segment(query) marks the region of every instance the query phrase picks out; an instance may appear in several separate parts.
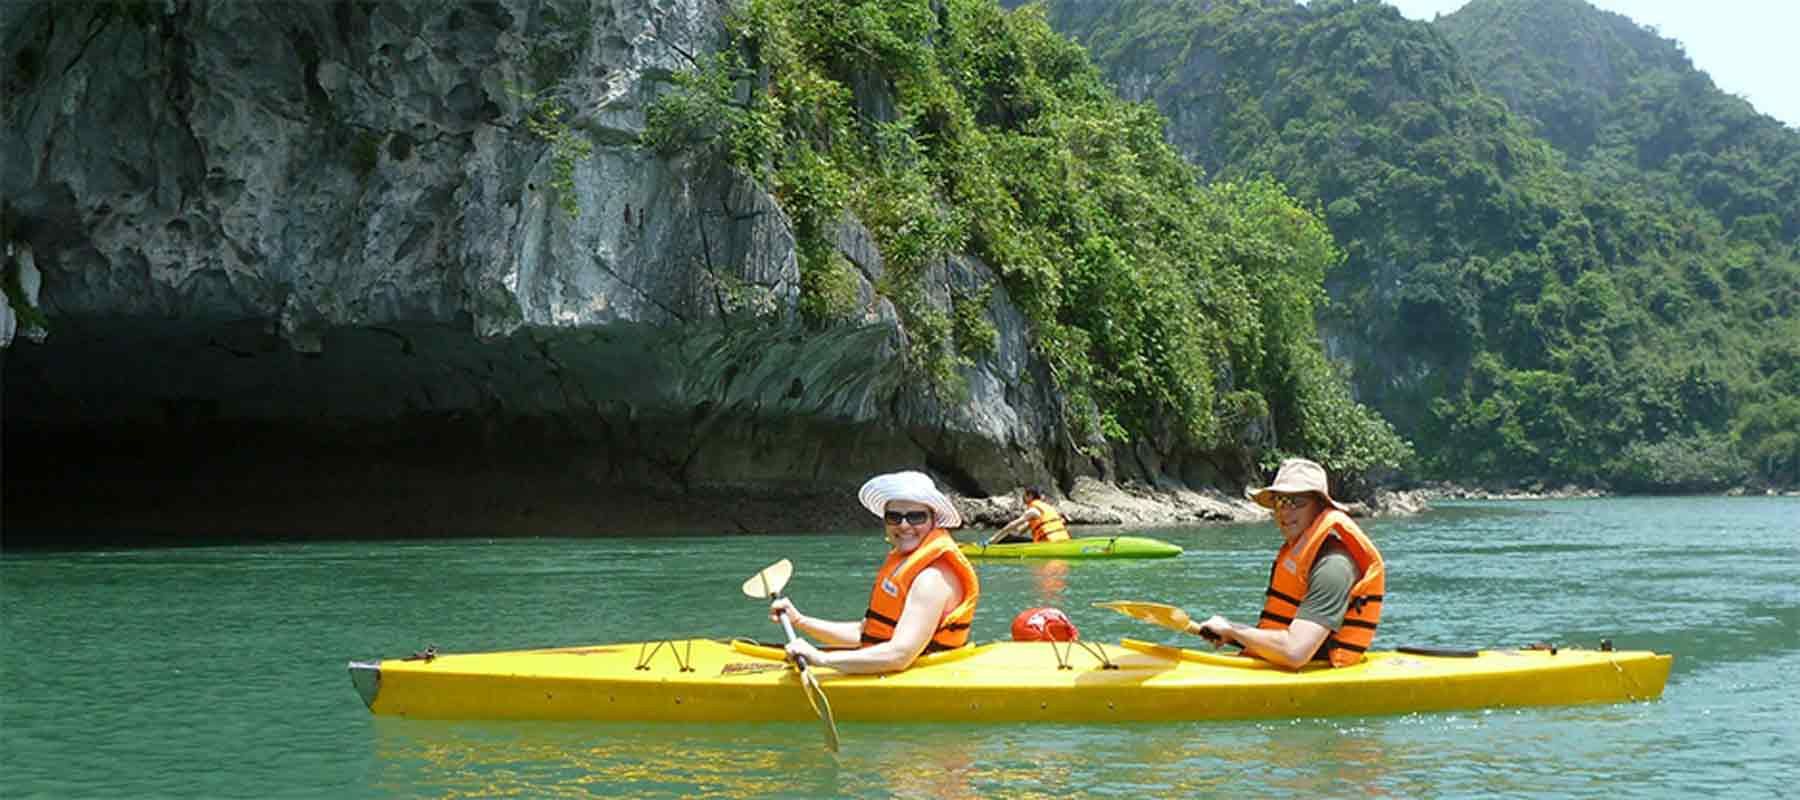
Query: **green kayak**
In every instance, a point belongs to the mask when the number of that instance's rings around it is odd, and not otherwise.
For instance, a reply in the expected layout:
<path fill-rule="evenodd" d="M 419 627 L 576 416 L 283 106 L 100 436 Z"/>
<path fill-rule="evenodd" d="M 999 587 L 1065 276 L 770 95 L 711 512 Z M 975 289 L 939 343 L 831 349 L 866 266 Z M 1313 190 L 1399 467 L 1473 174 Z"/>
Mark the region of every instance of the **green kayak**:
<path fill-rule="evenodd" d="M 1183 552 L 1181 547 L 1164 541 L 1143 537 L 1120 536 L 1075 538 L 1056 542 L 1035 542 L 994 544 L 964 543 L 960 545 L 961 552 L 968 558 L 1013 559 L 1035 558 L 1056 559 L 1129 558 L 1164 558 L 1178 556 Z"/>

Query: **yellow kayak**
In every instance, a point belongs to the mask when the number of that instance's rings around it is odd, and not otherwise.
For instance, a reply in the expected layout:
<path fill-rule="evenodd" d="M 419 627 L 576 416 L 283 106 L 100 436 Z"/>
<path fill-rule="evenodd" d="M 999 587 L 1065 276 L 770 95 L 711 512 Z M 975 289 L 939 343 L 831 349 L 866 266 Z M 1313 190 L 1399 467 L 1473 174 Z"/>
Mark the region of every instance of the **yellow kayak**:
<path fill-rule="evenodd" d="M 1084 723 L 1309 717 L 1652 700 L 1662 695 L 1673 656 L 1645 651 L 1494 650 L 1463 658 L 1374 651 L 1364 662 L 1347 668 L 1309 667 L 1295 674 L 1249 658 L 1182 649 L 1127 639 L 1114 646 L 1091 643 L 997 642 L 922 657 L 905 672 L 878 676 L 847 675 L 823 668 L 814 669 L 839 721 L 1069 722 Z M 743 641 L 691 639 L 350 663 L 351 680 L 373 713 L 417 718 L 626 720 L 699 722 L 815 719 L 797 676 L 779 649 Z"/>

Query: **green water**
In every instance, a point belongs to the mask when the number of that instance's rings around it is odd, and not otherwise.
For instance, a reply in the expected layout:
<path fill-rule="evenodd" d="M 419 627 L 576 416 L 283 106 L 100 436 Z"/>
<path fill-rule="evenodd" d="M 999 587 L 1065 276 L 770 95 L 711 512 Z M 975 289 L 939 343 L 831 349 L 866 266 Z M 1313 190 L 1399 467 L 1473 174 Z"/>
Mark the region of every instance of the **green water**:
<path fill-rule="evenodd" d="M 1390 563 L 1387 611 L 1378 645 L 1515 646 L 1539 640 L 1675 652 L 1675 672 L 1657 703 L 1360 718 L 1092 726 L 842 724 L 843 753 L 823 753 L 815 724 L 452 723 L 371 717 L 355 694 L 344 671 L 346 660 L 406 654 L 430 644 L 457 652 L 682 636 L 780 635 L 739 591 L 741 580 L 782 556 L 797 566 L 789 589 L 806 612 L 849 619 L 859 613 L 883 545 L 874 530 L 835 536 L 569 540 L 523 538 L 7 553 L 0 557 L 0 797 L 567 796 L 1176 796 L 1248 791 L 1260 795 L 1671 795 L 1721 791 L 1786 795 L 1800 775 L 1800 693 L 1793 689 L 1800 644 L 1800 499 L 1674 498 L 1454 504 L 1415 519 L 1369 522 Z M 1092 600 L 1153 598 L 1246 619 L 1254 614 L 1277 535 L 1269 524 L 1136 530 L 1184 545 L 1184 557 L 1153 562 L 981 563 L 984 593 L 976 639 L 1002 638 L 1015 611 L 1047 603 L 1070 611 L 1086 639 L 1162 638 L 1145 625 L 1087 608 Z"/>

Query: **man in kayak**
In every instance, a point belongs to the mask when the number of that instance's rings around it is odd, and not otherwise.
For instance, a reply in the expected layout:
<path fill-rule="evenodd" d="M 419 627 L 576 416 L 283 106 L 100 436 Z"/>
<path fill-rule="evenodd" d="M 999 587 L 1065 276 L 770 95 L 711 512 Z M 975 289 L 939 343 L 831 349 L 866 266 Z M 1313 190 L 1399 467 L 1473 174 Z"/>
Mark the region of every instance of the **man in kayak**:
<path fill-rule="evenodd" d="M 808 663 L 850 673 L 882 673 L 907 669 L 920 654 L 956 648 L 967 643 L 980 589 L 974 570 L 946 529 L 962 525 L 961 514 L 926 474 L 906 471 L 875 476 L 859 490 L 859 501 L 882 521 L 891 549 L 876 575 L 868 607 L 861 620 L 844 622 L 811 618 L 801 613 L 788 597 L 778 598 L 771 605 L 770 616 L 777 624 L 784 612 L 798 631 L 817 638 L 829 646 L 854 649 L 821 650 L 798 637 L 786 647 L 789 654 L 803 657 Z"/>
<path fill-rule="evenodd" d="M 1378 550 L 1329 493 L 1325 469 L 1308 459 L 1288 459 L 1281 464 L 1274 482 L 1268 487 L 1245 492 L 1253 501 L 1272 510 L 1284 542 L 1276 556 L 1260 619 L 1254 626 L 1235 623 L 1216 615 L 1188 629 L 1219 644 L 1239 644 L 1246 652 L 1288 669 L 1297 669 L 1316 659 L 1328 660 L 1333 667 L 1358 663 L 1371 643 L 1380 619 L 1385 581 L 1385 567 Z"/>
<path fill-rule="evenodd" d="M 1045 500 L 1043 491 L 1035 486 L 1027 486 L 1022 493 L 1023 513 L 997 531 L 986 543 L 993 544 L 1014 541 L 1044 542 L 1064 541 L 1070 539 L 1064 519 L 1058 509 Z M 1028 526 L 1030 532 L 1028 539 L 1023 532 Z"/>

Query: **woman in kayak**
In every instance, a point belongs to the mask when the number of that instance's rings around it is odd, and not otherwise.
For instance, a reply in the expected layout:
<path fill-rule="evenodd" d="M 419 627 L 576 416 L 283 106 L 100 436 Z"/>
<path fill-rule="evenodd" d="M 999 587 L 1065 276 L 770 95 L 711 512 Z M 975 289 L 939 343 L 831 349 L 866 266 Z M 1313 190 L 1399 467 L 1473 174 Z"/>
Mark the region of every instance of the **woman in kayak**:
<path fill-rule="evenodd" d="M 882 673 L 906 669 L 920 655 L 966 645 L 980 589 L 972 565 L 960 552 L 947 530 L 962 525 L 960 514 L 927 474 L 906 471 L 875 476 L 859 490 L 859 502 L 884 521 L 885 535 L 892 548 L 876 574 L 867 611 L 860 621 L 843 622 L 817 619 L 803 615 L 788 597 L 779 598 L 771 604 L 770 618 L 777 623 L 784 612 L 798 631 L 819 639 L 829 647 L 850 648 L 823 651 L 801 638 L 787 645 L 788 654 L 803 657 L 808 663 L 850 673 Z"/>
<path fill-rule="evenodd" d="M 1275 559 L 1260 619 L 1254 626 L 1238 624 L 1216 615 L 1188 629 L 1219 644 L 1235 643 L 1247 652 L 1285 668 L 1296 669 L 1315 659 L 1328 659 L 1333 667 L 1358 663 L 1371 643 L 1380 619 L 1385 581 L 1385 567 L 1378 550 L 1338 503 L 1330 497 L 1324 468 L 1306 459 L 1289 459 L 1283 462 L 1272 485 L 1245 493 L 1258 504 L 1272 510 L 1284 542 Z"/>
<path fill-rule="evenodd" d="M 988 545 L 1010 541 L 1033 542 L 1067 541 L 1069 537 L 1064 519 L 1058 509 L 1045 500 L 1042 490 L 1035 486 L 1025 487 L 1022 493 L 1023 513 L 1000 529 L 988 541 Z M 1030 533 L 1028 538 L 1023 531 L 1028 525 Z"/>

